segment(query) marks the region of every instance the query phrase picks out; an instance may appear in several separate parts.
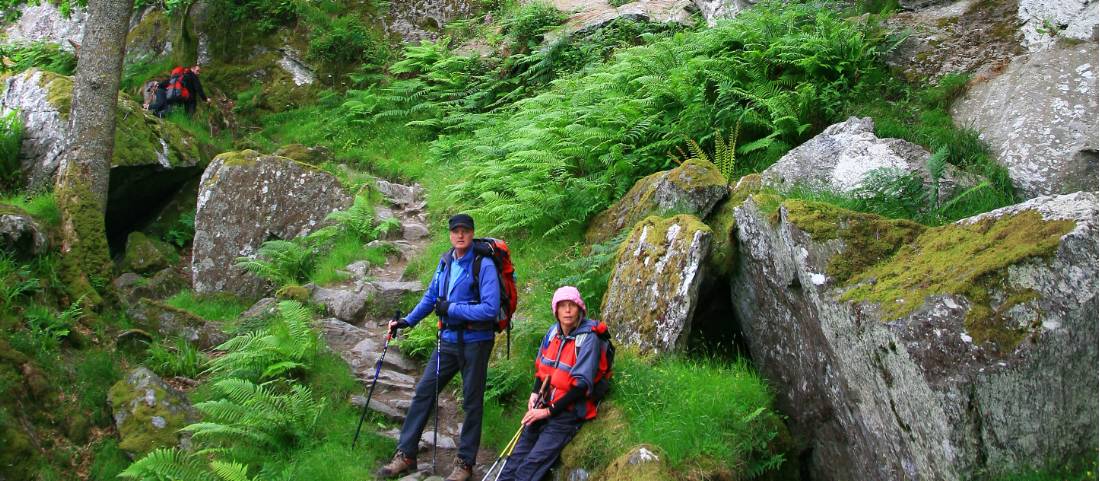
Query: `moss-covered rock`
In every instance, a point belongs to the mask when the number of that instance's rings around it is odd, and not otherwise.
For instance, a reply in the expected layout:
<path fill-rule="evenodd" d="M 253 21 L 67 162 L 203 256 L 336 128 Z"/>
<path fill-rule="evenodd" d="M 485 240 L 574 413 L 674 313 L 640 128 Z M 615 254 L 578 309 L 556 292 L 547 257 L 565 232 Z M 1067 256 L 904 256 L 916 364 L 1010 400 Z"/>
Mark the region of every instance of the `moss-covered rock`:
<path fill-rule="evenodd" d="M 707 217 L 717 202 L 726 196 L 729 190 L 726 181 L 713 163 L 697 160 L 690 160 L 675 169 L 655 173 L 638 181 L 623 198 L 593 219 L 586 234 L 588 244 L 598 244 L 613 238 L 624 229 L 632 227 L 639 221 L 651 215 L 667 215 L 681 213 L 691 214 L 699 218 Z"/>
<path fill-rule="evenodd" d="M 636 225 L 619 250 L 601 310 L 605 320 L 620 341 L 637 347 L 642 353 L 665 352 L 677 349 L 686 343 L 696 305 L 699 286 L 703 278 L 704 260 L 709 252 L 712 230 L 693 215 L 681 214 L 667 219 L 651 216 Z"/>
<path fill-rule="evenodd" d="M 752 195 L 758 193 L 762 186 L 760 174 L 750 174 L 739 179 L 727 198 L 718 203 L 709 216 L 704 219 L 714 234 L 706 261 L 707 267 L 707 275 L 713 278 L 726 278 L 732 272 L 736 256 L 736 224 L 733 211 Z"/>
<path fill-rule="evenodd" d="M 150 332 L 156 332 L 166 337 L 185 339 L 202 349 L 212 348 L 228 340 L 228 336 L 214 323 L 201 318 L 184 310 L 173 307 L 159 301 L 144 298 L 138 300 L 136 304 L 127 308 L 127 314 L 134 322 L 138 326 Z"/>
<path fill-rule="evenodd" d="M 130 372 L 125 379 L 118 382 L 109 390 L 108 398 L 120 439 L 119 447 L 132 455 L 139 456 L 159 447 L 186 447 L 189 443 L 189 436 L 178 431 L 183 427 L 198 420 L 198 414 L 191 406 L 185 395 L 173 389 L 146 367 L 139 367 Z"/>
<path fill-rule="evenodd" d="M 45 254 L 50 248 L 48 233 L 33 217 L 17 208 L 10 206 L 0 206 L 0 248 L 19 256 L 29 258 Z"/>
<path fill-rule="evenodd" d="M 123 270 L 143 274 L 148 274 L 165 268 L 179 260 L 179 255 L 171 245 L 158 239 L 151 238 L 140 232 L 132 232 L 127 239 L 126 249 L 122 264 Z"/>
<path fill-rule="evenodd" d="M 805 440 L 812 455 L 804 466 L 816 479 L 883 480 L 910 468 L 913 479 L 967 480 L 976 473 L 1004 473 L 1041 459 L 1059 462 L 1084 454 L 1097 440 L 1097 383 L 1094 369 L 1098 361 L 1097 194 L 1079 194 L 1043 197 L 937 228 L 925 228 L 811 202 L 777 200 L 765 195 L 752 196 L 736 209 L 738 260 L 731 287 L 734 307 L 755 364 L 773 386 L 794 435 Z M 774 213 L 760 202 L 774 202 Z"/>
<path fill-rule="evenodd" d="M 612 480 L 653 481 L 663 481 L 675 479 L 675 475 L 657 453 L 650 447 L 642 445 L 634 448 L 611 463 L 602 473 L 601 479 Z"/>
<path fill-rule="evenodd" d="M 327 148 L 320 146 L 307 146 L 300 144 L 288 144 L 279 148 L 274 154 L 275 155 L 289 158 L 302 163 L 311 165 L 318 166 L 332 159 L 332 153 Z"/>

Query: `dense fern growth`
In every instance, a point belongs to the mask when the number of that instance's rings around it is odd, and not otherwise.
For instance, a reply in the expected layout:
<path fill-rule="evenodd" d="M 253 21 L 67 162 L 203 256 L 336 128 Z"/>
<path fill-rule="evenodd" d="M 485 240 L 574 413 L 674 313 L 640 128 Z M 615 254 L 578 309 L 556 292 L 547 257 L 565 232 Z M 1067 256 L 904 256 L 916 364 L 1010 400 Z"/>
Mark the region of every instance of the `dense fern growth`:
<path fill-rule="evenodd" d="M 764 4 L 710 30 L 678 34 L 671 38 L 620 52 L 611 63 L 555 81 L 549 91 L 515 104 L 514 109 L 483 117 L 465 127 L 478 127 L 472 134 L 443 137 L 432 146 L 435 159 L 460 173 L 461 180 L 450 185 L 449 200 L 469 207 L 483 218 L 497 219 L 494 231 L 549 232 L 584 221 L 620 195 L 640 176 L 671 166 L 670 153 L 691 138 L 708 145 L 715 131 L 731 131 L 740 124 L 738 154 L 744 170 L 759 170 L 838 117 L 844 109 L 845 95 L 859 84 L 861 72 L 873 70 L 883 42 L 876 29 L 846 21 L 819 5 L 795 4 Z"/>
<path fill-rule="evenodd" d="M 256 380 L 282 376 L 308 368 L 317 356 L 319 345 L 317 334 L 311 329 L 312 314 L 310 310 L 295 301 L 284 301 L 278 304 L 279 314 L 267 327 L 254 332 L 244 333 L 218 346 L 225 354 L 210 361 L 208 371 L 215 375 L 232 376 Z"/>

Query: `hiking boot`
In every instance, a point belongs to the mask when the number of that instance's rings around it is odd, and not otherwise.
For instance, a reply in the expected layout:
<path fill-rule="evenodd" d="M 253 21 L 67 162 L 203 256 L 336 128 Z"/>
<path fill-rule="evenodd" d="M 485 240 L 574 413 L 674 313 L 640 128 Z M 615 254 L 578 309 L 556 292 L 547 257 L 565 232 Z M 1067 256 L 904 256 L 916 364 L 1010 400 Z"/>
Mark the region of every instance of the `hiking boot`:
<path fill-rule="evenodd" d="M 383 478 L 394 477 L 403 474 L 412 472 L 416 470 L 417 463 L 415 458 L 409 457 L 400 451 L 397 451 L 390 463 L 384 466 L 377 471 L 376 475 Z"/>
<path fill-rule="evenodd" d="M 465 463 L 462 459 L 456 457 L 454 461 L 454 467 L 452 471 L 445 481 L 467 481 L 473 477 L 473 466 Z"/>

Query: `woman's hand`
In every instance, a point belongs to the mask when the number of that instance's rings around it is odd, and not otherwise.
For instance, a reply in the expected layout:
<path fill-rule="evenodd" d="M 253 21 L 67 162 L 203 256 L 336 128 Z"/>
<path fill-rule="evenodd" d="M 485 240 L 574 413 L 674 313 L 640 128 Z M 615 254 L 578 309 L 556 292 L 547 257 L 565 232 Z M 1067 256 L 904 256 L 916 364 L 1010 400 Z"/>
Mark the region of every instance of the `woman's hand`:
<path fill-rule="evenodd" d="M 537 402 L 539 398 L 539 394 L 537 393 L 532 393 L 530 396 L 529 401 L 527 406 L 529 411 L 535 409 L 536 405 Z"/>
<path fill-rule="evenodd" d="M 522 421 L 522 425 L 528 426 L 538 421 L 548 418 L 550 415 L 550 409 L 540 408 L 542 409 L 530 409 L 525 415 Z"/>

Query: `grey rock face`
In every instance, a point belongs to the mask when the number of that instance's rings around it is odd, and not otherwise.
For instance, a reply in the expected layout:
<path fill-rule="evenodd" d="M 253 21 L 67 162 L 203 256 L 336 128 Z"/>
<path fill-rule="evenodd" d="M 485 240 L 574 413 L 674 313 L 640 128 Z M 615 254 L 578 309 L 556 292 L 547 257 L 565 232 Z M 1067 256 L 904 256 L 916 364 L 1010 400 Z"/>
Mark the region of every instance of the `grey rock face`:
<path fill-rule="evenodd" d="M 873 119 L 852 117 L 844 122 L 832 125 L 818 135 L 791 151 L 761 174 L 764 184 L 783 190 L 797 186 L 849 193 L 864 187 L 870 178 L 877 175 L 904 175 L 913 173 L 921 176 L 926 184 L 931 184 L 932 180 L 927 164 L 930 153 L 920 146 L 898 139 L 880 139 L 874 133 Z M 956 192 L 963 175 L 949 164 L 940 183 L 940 198 L 946 198 Z"/>
<path fill-rule="evenodd" d="M 5 114 L 17 108 L 24 127 L 24 134 L 20 153 L 22 169 L 27 177 L 28 187 L 37 188 L 52 185 L 53 174 L 57 170 L 64 147 L 68 130 L 66 122 L 57 108 L 47 100 L 51 82 L 64 82 L 46 73 L 33 69 L 6 79 L 2 100 L 0 100 L 0 112 Z M 71 81 L 66 87 L 71 89 Z"/>
<path fill-rule="evenodd" d="M 1004 278 L 987 292 L 993 309 L 1010 332 L 1020 333 L 1024 341 L 1000 349 L 991 342 L 978 340 L 980 324 L 972 329 L 968 317 L 980 302 L 957 294 L 928 296 L 918 308 L 896 320 L 885 320 L 880 305 L 839 301 L 846 289 L 825 279 L 830 258 L 846 255 L 843 239 L 817 241 L 789 221 L 787 208 L 781 206 L 776 224 L 751 199 L 735 210 L 740 259 L 730 292 L 753 358 L 762 374 L 776 387 L 779 407 L 790 417 L 792 432 L 806 440 L 812 450 L 808 464 L 814 479 L 879 480 L 967 480 L 977 468 L 1003 473 L 1038 459 L 1063 460 L 1097 443 L 1097 214 L 1097 195 L 1089 192 L 1070 195 L 1043 197 L 962 221 L 959 225 L 985 225 L 1023 213 L 1036 214 L 1045 222 L 1060 219 L 1072 221 L 1073 228 L 1059 238 L 1053 256 L 1026 258 L 998 272 Z M 1029 295 L 1012 300 L 1021 291 Z"/>
<path fill-rule="evenodd" d="M 738 14 L 754 5 L 756 0 L 692 0 L 698 8 L 709 26 L 714 27 L 718 20 L 734 18 Z"/>
<path fill-rule="evenodd" d="M 972 87 L 965 97 L 955 104 L 952 114 L 958 124 L 976 128 L 993 149 L 1000 163 L 1006 167 L 1016 187 L 1026 197 L 1098 189 L 1097 144 L 1098 77 L 1097 62 L 1098 50 L 1095 41 L 1067 47 L 1050 49 L 1023 57 L 1009 65 L 1000 76 Z"/>
<path fill-rule="evenodd" d="M 575 34 L 582 35 L 592 32 L 618 19 L 627 19 L 657 23 L 677 23 L 688 26 L 693 22 L 689 9 L 693 6 L 691 0 L 638 0 L 615 7 L 606 2 L 576 2 L 565 0 L 560 0 L 554 3 L 560 10 L 572 13 L 561 30 L 544 35 L 544 44 L 551 43 L 561 38 Z"/>
<path fill-rule="evenodd" d="M 254 255 L 263 242 L 270 239 L 290 239 L 307 234 L 323 226 L 325 217 L 334 211 L 347 208 L 352 202 L 333 176 L 281 157 L 261 155 L 253 151 L 227 153 L 218 156 L 204 172 L 201 181 L 197 205 L 192 266 L 194 288 L 198 293 L 229 291 L 241 296 L 258 296 L 266 290 L 264 282 L 235 265 L 237 257 Z"/>
<path fill-rule="evenodd" d="M 650 217 L 636 225 L 622 247 L 610 279 L 601 312 L 619 341 L 637 346 L 642 353 L 672 351 L 683 346 L 686 342 L 697 301 L 698 288 L 702 279 L 702 267 L 709 250 L 712 234 L 711 230 L 691 215 L 679 215 L 668 219 Z"/>
<path fill-rule="evenodd" d="M 49 249 L 49 241 L 44 229 L 29 215 L 21 212 L 0 212 L 0 247 L 24 256 L 31 257 L 46 253 Z"/>
<path fill-rule="evenodd" d="M 301 55 L 289 45 L 281 49 L 282 56 L 278 61 L 278 65 L 284 70 L 291 75 L 293 81 L 296 86 L 311 85 L 316 81 L 316 76 L 312 69 L 301 59 Z"/>
<path fill-rule="evenodd" d="M 1020 29 L 1023 35 L 1023 43 L 1031 51 L 1042 50 L 1056 44 L 1059 38 L 1096 42 L 1097 34 L 1098 4 L 1097 0 L 1019 0 L 1018 18 L 1022 25 Z"/>
<path fill-rule="evenodd" d="M 395 206 L 402 208 L 409 208 L 419 204 L 423 195 L 423 188 L 418 184 L 414 184 L 410 186 L 390 182 L 380 179 L 376 179 L 376 188 L 381 192 L 388 202 Z"/>
<path fill-rule="evenodd" d="M 229 339 L 228 335 L 221 331 L 215 323 L 209 322 L 186 311 L 169 306 L 161 302 L 145 298 L 137 298 L 133 303 L 127 307 L 127 315 L 139 326 L 149 331 L 155 331 L 166 337 L 177 337 L 182 338 L 202 349 L 207 349 L 220 345 Z"/>
<path fill-rule="evenodd" d="M 4 29 L 8 42 L 23 42 L 44 41 L 58 44 L 64 49 L 72 51 L 73 47 L 70 42 L 81 43 L 83 38 L 84 26 L 87 16 L 87 10 L 75 7 L 67 19 L 52 2 L 41 2 L 34 5 L 23 5 L 20 9 L 21 13 L 18 19 Z"/>

